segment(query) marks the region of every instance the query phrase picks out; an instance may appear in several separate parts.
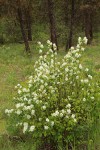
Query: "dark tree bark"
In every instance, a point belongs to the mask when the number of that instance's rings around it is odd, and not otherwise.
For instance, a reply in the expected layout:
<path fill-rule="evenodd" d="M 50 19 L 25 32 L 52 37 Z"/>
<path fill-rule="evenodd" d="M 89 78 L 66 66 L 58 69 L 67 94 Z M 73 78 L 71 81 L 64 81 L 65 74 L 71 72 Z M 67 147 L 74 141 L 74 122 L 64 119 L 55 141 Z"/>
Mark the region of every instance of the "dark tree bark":
<path fill-rule="evenodd" d="M 56 44 L 57 48 L 58 51 L 57 35 L 56 32 L 56 25 L 55 21 L 54 12 L 53 13 L 54 9 L 54 4 L 52 0 L 48 0 L 48 13 L 50 24 L 51 40 L 51 42 Z M 53 47 L 52 46 L 52 48 L 53 48 Z"/>
<path fill-rule="evenodd" d="M 93 15 L 91 13 L 90 20 L 90 32 L 91 42 L 93 38 Z"/>
<path fill-rule="evenodd" d="M 85 36 L 87 37 L 88 41 L 87 45 L 88 44 L 91 44 L 91 42 L 93 38 L 93 20 L 95 9 L 96 6 L 97 8 L 97 2 L 95 6 L 95 3 L 90 2 L 90 0 L 88 0 L 84 2 L 86 3 L 82 5 L 84 6 L 81 7 L 83 7 L 84 21 Z"/>
<path fill-rule="evenodd" d="M 32 41 L 32 25 L 31 27 L 32 24 L 31 19 L 30 8 L 29 5 L 27 9 L 26 7 L 25 18 L 26 16 L 26 24 L 27 32 L 28 40 L 31 41 Z"/>
<path fill-rule="evenodd" d="M 24 40 L 25 48 L 26 52 L 29 53 L 30 53 L 30 49 L 28 41 L 26 32 L 24 24 L 23 14 L 20 2 L 20 0 L 17 0 L 18 7 L 17 10 L 18 17 L 19 21 L 22 34 L 23 40 Z"/>
<path fill-rule="evenodd" d="M 72 46 L 73 36 L 74 20 L 75 12 L 75 0 L 71 0 L 71 14 L 70 25 L 69 34 L 66 46 L 66 50 L 67 50 Z"/>
<path fill-rule="evenodd" d="M 84 14 L 85 12 L 85 36 L 87 37 L 88 41 L 87 45 L 88 44 L 91 44 L 91 42 L 93 38 L 92 24 L 92 14 L 88 9 L 86 10 L 85 10 Z"/>

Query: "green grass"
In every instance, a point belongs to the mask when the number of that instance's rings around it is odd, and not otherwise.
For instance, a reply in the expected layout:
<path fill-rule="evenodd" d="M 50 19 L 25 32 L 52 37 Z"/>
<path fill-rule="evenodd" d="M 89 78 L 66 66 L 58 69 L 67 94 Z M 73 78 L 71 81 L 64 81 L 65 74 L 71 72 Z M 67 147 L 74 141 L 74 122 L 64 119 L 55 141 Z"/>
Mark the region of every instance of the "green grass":
<path fill-rule="evenodd" d="M 23 49 L 23 45 L 17 44 L 9 44 L 11 45 L 7 45 L 0 47 L 0 132 L 2 131 L 4 132 L 2 128 L 2 119 L 4 123 L 4 120 L 3 115 L 4 109 L 8 107 L 8 108 L 13 104 L 12 99 L 12 97 L 16 94 L 16 90 L 15 92 L 14 87 L 17 83 L 22 82 L 24 81 L 26 77 L 32 73 L 34 69 L 33 66 L 35 61 L 37 57 L 37 54 L 35 54 L 35 57 L 31 58 L 30 58 L 24 54 Z"/>
<path fill-rule="evenodd" d="M 8 141 L 5 145 L 5 138 L 3 139 L 2 140 L 1 135 L 3 135 L 7 133 L 6 128 L 6 120 L 5 116 L 4 111 L 6 108 L 10 108 L 14 103 L 12 99 L 16 94 L 16 90 L 14 88 L 15 85 L 26 80 L 29 75 L 33 74 L 34 70 L 34 63 L 38 58 L 38 51 L 36 47 L 36 50 L 34 45 L 33 47 L 33 43 L 31 43 L 32 55 L 31 57 L 27 56 L 24 51 L 24 48 L 22 44 L 9 44 L 1 46 L 0 47 L 0 146 L 4 145 L 3 146 L 4 148 L 0 147 L 0 149 L 2 148 L 2 150 L 11 150 L 15 149 L 11 142 L 8 139 Z M 90 68 L 91 73 L 95 76 L 99 78 L 100 76 L 100 46 L 99 42 L 96 46 L 96 41 L 94 41 L 92 46 L 87 46 L 86 50 L 83 56 L 82 63 L 86 66 Z M 16 150 L 22 150 L 26 149 L 28 150 L 30 148 L 24 143 L 18 143 L 16 147 Z M 58 56 L 59 61 L 65 54 L 66 54 L 64 50 L 62 49 L 60 49 Z M 99 135 L 98 138 L 99 139 L 100 139 Z M 100 141 L 98 140 L 97 140 L 98 142 Z"/>

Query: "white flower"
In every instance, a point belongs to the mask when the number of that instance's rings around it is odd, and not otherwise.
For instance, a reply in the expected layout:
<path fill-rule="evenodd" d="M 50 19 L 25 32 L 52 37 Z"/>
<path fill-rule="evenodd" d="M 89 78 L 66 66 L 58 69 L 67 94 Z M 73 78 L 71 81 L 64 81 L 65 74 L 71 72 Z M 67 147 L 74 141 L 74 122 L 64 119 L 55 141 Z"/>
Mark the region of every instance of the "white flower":
<path fill-rule="evenodd" d="M 40 44 L 40 48 L 44 48 L 43 44 Z"/>
<path fill-rule="evenodd" d="M 44 85 L 41 85 L 40 88 L 42 91 L 44 87 Z"/>
<path fill-rule="evenodd" d="M 51 58 L 51 64 L 55 63 L 54 62 L 53 58 L 52 60 Z"/>
<path fill-rule="evenodd" d="M 61 111 L 64 115 L 65 111 L 63 108 Z"/>
<path fill-rule="evenodd" d="M 77 67 L 74 67 L 74 70 L 77 70 Z"/>
<path fill-rule="evenodd" d="M 73 114 L 70 116 L 74 119 L 75 118 L 75 114 Z"/>
<path fill-rule="evenodd" d="M 59 111 L 58 110 L 55 112 L 56 116 L 60 115 L 59 114 Z"/>
<path fill-rule="evenodd" d="M 69 48 L 73 51 L 74 49 L 74 47 Z"/>
<path fill-rule="evenodd" d="M 60 84 L 60 82 L 57 82 L 57 84 Z"/>
<path fill-rule="evenodd" d="M 86 36 L 85 38 L 84 36 L 83 41 L 86 45 L 87 44 L 88 40 Z"/>
<path fill-rule="evenodd" d="M 54 54 L 52 54 L 51 56 L 53 59 L 54 55 Z"/>
<path fill-rule="evenodd" d="M 88 91 L 87 95 L 89 96 L 90 94 Z"/>
<path fill-rule="evenodd" d="M 68 77 L 65 77 L 65 81 L 68 81 Z"/>
<path fill-rule="evenodd" d="M 79 58 L 80 55 L 77 53 L 75 55 L 76 58 Z"/>
<path fill-rule="evenodd" d="M 41 45 L 41 42 L 40 41 L 36 43 L 40 44 L 38 45 Z"/>
<path fill-rule="evenodd" d="M 52 88 L 51 93 L 55 93 L 55 90 L 53 89 Z"/>
<path fill-rule="evenodd" d="M 83 98 L 84 103 L 86 100 L 86 98 Z"/>
<path fill-rule="evenodd" d="M 39 51 L 39 54 L 43 53 L 42 52 L 41 48 Z"/>
<path fill-rule="evenodd" d="M 20 87 L 20 84 L 17 84 L 17 87 Z"/>
<path fill-rule="evenodd" d="M 15 110 L 13 109 L 9 109 L 11 110 L 6 109 L 5 112 L 6 113 L 9 115 Z"/>
<path fill-rule="evenodd" d="M 50 128 L 48 126 L 44 126 L 44 129 L 47 130 Z"/>
<path fill-rule="evenodd" d="M 33 132 L 35 128 L 34 124 L 32 127 L 31 125 L 29 131 L 32 132 Z"/>
<path fill-rule="evenodd" d="M 79 69 L 82 69 L 83 68 L 81 64 L 79 64 Z"/>
<path fill-rule="evenodd" d="M 60 62 L 57 62 L 58 65 L 60 65 Z"/>
<path fill-rule="evenodd" d="M 91 99 L 94 100 L 94 97 L 92 95 Z"/>
<path fill-rule="evenodd" d="M 56 112 L 51 115 L 55 117 L 59 115 L 59 111 L 57 110 L 58 111 L 54 111 Z"/>
<path fill-rule="evenodd" d="M 88 83 L 90 81 L 88 79 L 84 79 L 84 83 Z"/>
<path fill-rule="evenodd" d="M 18 90 L 18 94 L 21 94 L 22 91 L 19 89 Z"/>
<path fill-rule="evenodd" d="M 69 109 L 67 109 L 67 113 L 70 114 L 71 112 L 71 110 Z"/>
<path fill-rule="evenodd" d="M 22 123 L 18 123 L 17 122 L 16 127 L 21 126 L 22 126 Z"/>
<path fill-rule="evenodd" d="M 23 107 L 24 105 L 24 103 L 21 103 L 20 106 Z"/>
<path fill-rule="evenodd" d="M 55 52 L 54 54 L 56 57 L 57 53 L 57 52 Z M 55 49 L 54 48 L 54 50 L 55 50 Z"/>
<path fill-rule="evenodd" d="M 31 115 L 34 115 L 35 114 L 35 110 L 32 110 L 31 113 Z"/>
<path fill-rule="evenodd" d="M 62 65 L 62 67 L 66 66 L 66 62 L 65 61 Z"/>
<path fill-rule="evenodd" d="M 21 88 L 23 87 L 19 84 L 18 83 L 16 87 L 15 85 L 15 88 Z"/>
<path fill-rule="evenodd" d="M 50 114 L 53 116 L 56 116 L 56 114 L 54 113 Z"/>
<path fill-rule="evenodd" d="M 70 108 L 71 106 L 71 104 L 67 104 L 66 107 L 66 108 Z"/>
<path fill-rule="evenodd" d="M 16 112 L 17 115 L 19 115 L 23 112 L 22 111 L 18 109 Z"/>
<path fill-rule="evenodd" d="M 51 49 L 49 49 L 49 52 L 53 53 L 53 50 Z"/>
<path fill-rule="evenodd" d="M 77 122 L 76 118 L 72 119 L 75 121 L 73 122 Z"/>
<path fill-rule="evenodd" d="M 43 66 L 40 66 L 39 70 L 40 69 L 42 71 L 44 69 Z"/>
<path fill-rule="evenodd" d="M 23 90 L 22 88 L 23 92 L 29 92 L 29 89 L 23 88 Z"/>
<path fill-rule="evenodd" d="M 43 59 L 43 56 L 38 57 L 41 59 Z"/>
<path fill-rule="evenodd" d="M 31 78 L 28 82 L 29 83 L 31 84 L 33 82 Z"/>
<path fill-rule="evenodd" d="M 82 39 L 80 36 L 78 39 L 78 43 L 79 43 L 83 40 Z"/>
<path fill-rule="evenodd" d="M 43 118 L 39 118 L 39 121 L 43 120 L 41 119 Z"/>
<path fill-rule="evenodd" d="M 48 84 L 49 83 L 45 83 L 44 86 L 47 86 Z"/>
<path fill-rule="evenodd" d="M 67 115 L 64 117 L 67 119 L 70 117 Z"/>
<path fill-rule="evenodd" d="M 51 121 L 51 126 L 54 126 L 54 121 Z"/>
<path fill-rule="evenodd" d="M 65 72 L 69 72 L 69 69 L 67 68 L 65 68 Z"/>
<path fill-rule="evenodd" d="M 17 105 L 16 103 L 16 108 L 22 107 L 21 106 L 21 104 L 19 102 Z"/>
<path fill-rule="evenodd" d="M 27 115 L 27 119 L 30 119 L 32 117 L 29 115 Z"/>
<path fill-rule="evenodd" d="M 33 78 L 33 76 L 30 76 L 29 79 L 32 80 Z"/>
<path fill-rule="evenodd" d="M 23 122 L 25 123 L 22 125 L 24 125 L 23 132 L 24 133 L 27 131 L 28 127 L 28 123 L 27 122 Z"/>
<path fill-rule="evenodd" d="M 57 44 L 53 43 L 53 47 L 56 47 L 56 45 Z"/>
<path fill-rule="evenodd" d="M 46 118 L 46 122 L 49 122 L 49 120 L 50 119 Z"/>
<path fill-rule="evenodd" d="M 80 43 L 76 45 L 78 46 L 76 46 L 78 50 L 80 48 L 80 44 Z"/>
<path fill-rule="evenodd" d="M 31 104 L 31 101 L 33 100 L 29 99 L 28 102 L 28 104 Z"/>
<path fill-rule="evenodd" d="M 47 40 L 47 44 L 50 45 L 52 45 L 52 42 L 49 40 Z"/>
<path fill-rule="evenodd" d="M 27 101 L 28 100 L 27 97 L 24 97 L 24 101 Z"/>
<path fill-rule="evenodd" d="M 73 84 L 72 80 L 70 83 L 71 84 Z M 71 75 L 71 74 L 70 73 L 70 75 Z"/>
<path fill-rule="evenodd" d="M 85 50 L 82 46 L 81 50 L 84 51 Z"/>
<path fill-rule="evenodd" d="M 60 117 L 63 117 L 63 113 L 60 113 Z"/>
<path fill-rule="evenodd" d="M 79 63 L 79 60 L 76 60 L 77 63 Z"/>
<path fill-rule="evenodd" d="M 32 86 L 32 84 L 29 84 L 28 87 L 31 88 Z"/>
<path fill-rule="evenodd" d="M 87 72 L 90 70 L 87 68 L 84 70 Z"/>
<path fill-rule="evenodd" d="M 42 105 L 42 109 L 45 110 L 46 108 L 45 104 L 43 107 Z"/>
<path fill-rule="evenodd" d="M 81 83 L 85 82 L 83 81 L 85 80 L 81 79 Z"/>
<path fill-rule="evenodd" d="M 10 111 L 7 109 L 5 109 L 5 113 L 8 113 Z"/>
<path fill-rule="evenodd" d="M 92 76 L 90 75 L 87 76 L 89 77 L 87 78 L 92 79 Z"/>
<path fill-rule="evenodd" d="M 76 76 L 76 79 L 79 79 L 79 76 Z"/>
<path fill-rule="evenodd" d="M 35 104 L 39 104 L 39 100 L 34 101 L 37 103 Z"/>

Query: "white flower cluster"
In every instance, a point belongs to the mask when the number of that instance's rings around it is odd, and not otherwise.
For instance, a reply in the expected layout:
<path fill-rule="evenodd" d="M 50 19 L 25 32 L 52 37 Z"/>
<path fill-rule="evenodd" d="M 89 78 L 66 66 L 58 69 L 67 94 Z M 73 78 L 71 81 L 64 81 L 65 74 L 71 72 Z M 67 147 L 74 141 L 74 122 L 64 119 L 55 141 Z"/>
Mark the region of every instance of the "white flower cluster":
<path fill-rule="evenodd" d="M 80 116 L 84 116 L 85 110 L 85 103 L 90 100 L 91 96 L 93 100 L 93 95 L 91 83 L 92 77 L 89 73 L 89 69 L 83 67 L 80 61 L 80 59 L 85 48 L 81 45 L 88 43 L 86 38 L 82 39 L 79 37 L 78 41 L 78 45 L 74 48 L 73 46 L 70 50 L 64 57 L 61 62 L 58 62 L 56 49 L 57 49 L 56 45 L 50 42 L 49 40 L 47 41 L 48 49 L 47 53 L 43 56 L 42 53 L 44 46 L 41 42 L 38 42 L 40 49 L 39 53 L 41 54 L 38 61 L 36 61 L 34 75 L 29 77 L 29 81 L 27 83 L 26 87 L 22 87 L 19 83 L 16 87 L 18 91 L 18 97 L 14 98 L 17 102 L 14 109 L 8 110 L 7 108 L 5 111 L 9 116 L 13 114 L 17 115 L 16 124 L 17 128 L 19 128 L 23 129 L 23 133 L 30 132 L 34 132 L 41 131 L 43 135 L 45 131 L 46 132 L 50 134 L 50 131 L 60 132 L 58 130 L 58 126 L 60 127 L 59 128 L 64 125 L 65 126 L 61 129 L 64 130 L 69 126 L 73 127 L 78 123 Z M 53 47 L 55 51 L 54 52 L 51 48 L 52 45 Z"/>

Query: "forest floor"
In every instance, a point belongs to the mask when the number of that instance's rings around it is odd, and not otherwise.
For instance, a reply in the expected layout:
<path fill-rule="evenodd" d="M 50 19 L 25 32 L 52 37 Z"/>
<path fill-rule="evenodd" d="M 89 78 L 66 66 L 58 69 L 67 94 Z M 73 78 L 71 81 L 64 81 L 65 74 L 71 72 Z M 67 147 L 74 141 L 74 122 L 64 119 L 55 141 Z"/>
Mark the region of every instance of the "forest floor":
<path fill-rule="evenodd" d="M 0 46 L 0 141 L 1 139 L 1 135 L 5 135 L 7 133 L 6 128 L 6 121 L 4 111 L 7 108 L 11 108 L 14 103 L 13 101 L 13 97 L 16 95 L 16 91 L 14 88 L 17 84 L 25 81 L 26 79 L 27 81 L 27 77 L 33 74 L 34 70 L 34 63 L 38 58 L 38 50 L 35 50 L 31 43 L 32 55 L 31 57 L 30 57 L 25 54 L 23 50 L 24 48 L 22 44 L 6 44 Z M 91 71 L 93 75 L 96 73 L 98 78 L 100 78 L 100 42 L 94 40 L 91 46 L 87 46 L 83 56 L 82 61 L 83 65 L 86 65 Z M 60 49 L 59 53 L 58 54 L 58 59 L 60 60 L 66 53 L 63 49 Z M 13 150 L 13 148 L 9 148 L 11 149 L 5 147 L 4 150 Z M 20 146 L 19 150 L 26 149 L 23 147 L 22 149 Z M 100 136 L 97 140 L 98 141 L 100 140 Z M 2 143 L 1 141 L 0 143 Z M 3 150 L 3 148 L 1 149 Z"/>

